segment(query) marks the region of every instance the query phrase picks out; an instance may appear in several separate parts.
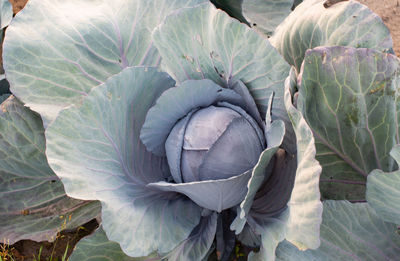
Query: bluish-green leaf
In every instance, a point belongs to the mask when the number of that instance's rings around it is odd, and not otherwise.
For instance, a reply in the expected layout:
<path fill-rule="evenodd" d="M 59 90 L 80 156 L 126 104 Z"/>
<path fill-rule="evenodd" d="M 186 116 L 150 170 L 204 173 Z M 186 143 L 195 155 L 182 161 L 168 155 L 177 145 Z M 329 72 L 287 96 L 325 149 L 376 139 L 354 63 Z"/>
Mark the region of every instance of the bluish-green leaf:
<path fill-rule="evenodd" d="M 0 29 L 4 29 L 7 25 L 8 26 L 11 21 L 13 16 L 13 12 L 11 2 L 10 4 L 9 0 L 1 0 L 0 3 Z"/>
<path fill-rule="evenodd" d="M 372 48 L 381 51 L 389 50 L 393 45 L 389 30 L 384 24 L 380 17 L 374 13 L 365 6 L 355 1 L 343 1 L 335 4 L 328 8 L 323 7 L 324 0 L 306 0 L 295 8 L 295 10 L 288 16 L 276 30 L 271 40 L 271 42 L 285 58 L 288 63 L 296 67 L 297 71 L 299 72 L 306 50 L 319 46 L 344 46 Z"/>
<path fill-rule="evenodd" d="M 118 73 L 124 68 L 137 65 L 154 66 L 160 64 L 160 57 L 151 39 L 151 32 L 168 14 L 176 9 L 195 5 L 206 0 L 178 0 L 174 1 L 164 0 L 145 1 L 137 0 L 116 0 L 112 1 L 104 0 L 30 0 L 25 7 L 14 19 L 12 24 L 7 30 L 7 34 L 4 44 L 4 65 L 13 93 L 32 109 L 40 113 L 46 124 L 52 121 L 60 110 L 64 107 L 72 104 L 79 104 L 94 86 L 102 83 L 111 76 Z"/>
<path fill-rule="evenodd" d="M 66 196 L 62 183 L 50 168 L 44 153 L 45 147 L 44 130 L 40 116 L 22 105 L 15 97 L 11 96 L 1 104 L 0 117 L 0 241 L 11 244 L 23 239 L 29 239 L 37 241 L 54 241 L 58 232 L 65 229 L 73 229 L 99 216 L 100 212 L 100 203 L 73 199 Z"/>
<path fill-rule="evenodd" d="M 292 85 L 296 83 L 290 79 L 296 75 L 292 69 L 290 77 L 286 79 L 285 104 L 296 135 L 297 155 L 292 155 L 280 149 L 277 154 L 273 171 L 270 177 L 261 189 L 249 212 L 247 219 L 248 224 L 257 234 L 261 235 L 261 247 L 259 253 L 252 253 L 249 257 L 253 260 L 274 260 L 275 256 L 275 250 L 280 241 L 285 239 L 293 243 L 299 249 L 304 250 L 309 248 L 314 249 L 320 245 L 319 234 L 319 227 L 322 221 L 322 203 L 320 202 L 319 179 L 321 171 L 321 167 L 315 157 L 316 152 L 313 135 L 302 115 L 292 104 Z"/>
<path fill-rule="evenodd" d="M 263 38 L 245 25 L 230 17 L 225 13 L 208 3 L 196 7 L 183 9 L 167 17 L 165 21 L 154 31 L 153 36 L 154 42 L 163 59 L 163 68 L 180 83 L 189 79 L 210 79 L 222 86 L 228 86 L 240 80 L 247 86 L 257 105 L 262 116 L 266 113 L 269 98 L 272 92 L 275 93 L 272 112 L 273 116 L 288 119 L 283 103 L 283 83 L 289 71 L 289 66 L 267 40 Z"/>
<path fill-rule="evenodd" d="M 176 261 L 199 260 L 205 260 L 204 258 L 209 254 L 209 250 L 211 247 L 214 240 L 216 231 L 217 225 L 218 214 L 214 212 L 209 215 L 201 218 L 200 222 L 194 229 L 187 239 L 182 242 L 171 252 L 162 258 L 167 258 L 168 261 Z"/>
<path fill-rule="evenodd" d="M 299 4 L 303 2 L 303 0 L 294 0 L 293 7 L 293 9 L 297 7 Z"/>
<path fill-rule="evenodd" d="M 9 89 L 9 84 L 7 80 L 5 79 L 5 75 L 3 74 L 4 75 L 0 75 L 0 95 L 8 94 L 12 94 L 11 93 Z"/>
<path fill-rule="evenodd" d="M 386 173 L 381 170 L 376 169 L 372 171 L 368 176 L 367 183 L 367 188 L 366 197 L 368 202 L 375 210 L 378 215 L 384 220 L 391 223 L 400 224 L 400 171 L 398 170 L 390 173 Z M 398 166 L 400 166 L 400 145 L 396 145 L 391 151 L 390 155 L 394 158 Z"/>
<path fill-rule="evenodd" d="M 80 107 L 74 106 L 62 111 L 55 121 L 46 129 L 47 147 L 46 151 L 50 165 L 62 181 L 68 194 L 80 199 L 99 199 L 102 203 L 102 224 L 108 238 L 119 243 L 126 254 L 137 257 L 144 256 L 154 252 L 165 253 L 170 251 L 189 235 L 200 219 L 201 211 L 200 207 L 182 195 L 174 193 L 165 193 L 145 187 L 149 183 L 165 180 L 170 175 L 165 157 L 158 157 L 147 151 L 139 138 L 146 114 L 155 101 L 165 90 L 174 86 L 174 82 L 167 74 L 159 72 L 155 68 L 131 67 L 112 77 L 104 84 L 93 89 Z"/>
<path fill-rule="evenodd" d="M 238 236 L 237 234 L 237 239 L 243 244 L 250 247 L 259 247 L 261 243 L 261 236 L 255 233 L 255 231 L 247 222 L 246 224 L 242 231 Z"/>
<path fill-rule="evenodd" d="M 389 156 L 390 149 L 397 143 L 398 129 L 396 117 L 396 93 L 398 88 L 396 78 L 399 73 L 400 64 L 399 59 L 392 55 L 368 49 L 359 49 L 348 47 L 320 47 L 307 51 L 304 63 L 304 67 L 300 76 L 301 82 L 298 100 L 298 106 L 314 134 L 317 148 L 317 159 L 321 164 L 323 168 L 321 179 L 321 190 L 324 198 L 333 199 L 364 200 L 366 177 L 370 171 L 377 168 L 386 171 L 392 171 L 395 166 L 393 159 Z"/>
<path fill-rule="evenodd" d="M 247 216 L 252 206 L 257 192 L 266 180 L 268 179 L 271 172 L 268 168 L 271 160 L 281 144 L 285 133 L 284 125 L 282 121 L 276 121 L 270 128 L 266 130 L 267 136 L 274 132 L 275 140 L 269 140 L 269 144 L 267 149 L 262 152 L 257 163 L 253 169 L 250 180 L 247 185 L 247 192 L 246 196 L 240 205 L 240 208 L 237 214 L 236 220 L 232 224 L 231 229 L 236 231 L 236 234 L 239 234 L 245 226 Z"/>
<path fill-rule="evenodd" d="M 212 1 L 215 5 L 225 11 L 231 16 L 236 18 L 240 21 L 248 24 L 255 29 L 263 34 L 271 35 L 275 29 L 285 18 L 290 13 L 293 6 L 295 5 L 293 0 L 216 0 Z"/>
<path fill-rule="evenodd" d="M 240 95 L 243 99 L 245 103 L 245 111 L 260 125 L 258 126 L 263 126 L 262 118 L 255 102 L 248 89 L 244 84 L 242 81 L 238 80 L 238 81 L 230 86 L 230 88 Z"/>
<path fill-rule="evenodd" d="M 157 254 L 153 254 L 149 256 L 141 258 L 134 258 L 126 255 L 121 249 L 118 243 L 109 240 L 106 235 L 102 227 L 99 227 L 94 233 L 88 236 L 81 239 L 75 247 L 74 250 L 67 260 L 72 261 L 108 261 L 112 260 L 125 261 L 146 261 L 153 260 L 151 261 L 161 260 Z"/>
<path fill-rule="evenodd" d="M 235 211 L 231 208 L 221 213 L 218 218 L 216 235 L 215 237 L 216 245 L 216 249 L 218 256 L 221 261 L 227 261 L 231 255 L 233 249 L 234 249 L 236 241 L 235 232 L 230 229 L 231 224 L 236 215 Z"/>
<path fill-rule="evenodd" d="M 300 249 L 305 249 L 309 248 L 313 249 L 319 246 L 320 242 L 319 237 L 319 227 L 321 223 L 322 215 L 322 204 L 320 200 L 319 181 L 321 173 L 321 167 L 318 161 L 315 159 L 316 155 L 315 140 L 311 130 L 300 111 L 295 108 L 292 103 L 293 94 L 291 93 L 293 81 L 288 77 L 286 81 L 285 96 L 285 104 L 296 135 L 297 155 L 297 166 L 294 184 L 290 199 L 288 203 L 289 215 L 287 226 L 286 239 L 294 244 Z M 293 69 L 291 76 L 294 75 Z"/>
<path fill-rule="evenodd" d="M 246 19 L 243 16 L 242 12 L 242 8 L 241 8 L 243 0 L 210 0 L 216 7 L 221 9 L 228 13 L 231 16 L 235 18 L 244 23 L 247 23 Z"/>
<path fill-rule="evenodd" d="M 7 98 L 11 95 L 7 93 L 5 94 L 1 94 L 0 99 L 0 104 L 7 99 Z"/>
<path fill-rule="evenodd" d="M 246 186 L 251 176 L 251 170 L 240 175 L 225 179 L 211 180 L 182 183 L 175 184 L 162 181 L 161 182 L 151 183 L 148 185 L 150 188 L 157 189 L 161 191 L 172 191 L 184 194 L 200 206 L 207 209 L 220 212 L 225 209 L 230 208 L 240 203 L 244 198 L 247 191 Z"/>
<path fill-rule="evenodd" d="M 276 27 L 291 13 L 291 9 L 294 3 L 294 0 L 243 0 L 242 9 L 243 15 L 251 26 L 255 29 L 263 33 L 263 34 L 270 35 L 274 32 Z"/>
<path fill-rule="evenodd" d="M 266 218 L 255 220 L 256 224 L 257 225 L 253 225 L 258 233 L 261 234 L 261 245 L 260 249 L 257 253 L 253 252 L 250 253 L 248 259 L 250 261 L 271 261 L 275 260 L 275 251 L 278 244 L 285 239 L 286 228 L 285 227 L 288 220 L 288 210 L 283 211 L 285 212 Z"/>
<path fill-rule="evenodd" d="M 294 246 L 287 242 L 282 242 L 277 249 L 277 260 L 317 261 L 324 260 L 328 261 L 345 260 L 369 261 L 384 260 L 397 260 L 400 255 L 400 237 L 396 225 L 382 221 L 371 207 L 366 203 L 360 203 L 352 204 L 346 201 L 329 201 L 324 202 L 323 222 L 321 226 L 321 246 L 315 250 L 300 251 Z"/>

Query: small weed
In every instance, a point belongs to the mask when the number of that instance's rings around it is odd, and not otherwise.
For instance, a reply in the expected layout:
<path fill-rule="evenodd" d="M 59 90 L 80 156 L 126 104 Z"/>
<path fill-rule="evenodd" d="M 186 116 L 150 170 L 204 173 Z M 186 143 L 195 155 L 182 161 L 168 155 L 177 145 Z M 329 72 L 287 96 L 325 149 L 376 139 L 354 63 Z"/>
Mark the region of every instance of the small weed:
<path fill-rule="evenodd" d="M 245 255 L 245 254 L 241 252 L 241 248 L 239 244 L 238 243 L 235 247 L 235 254 L 236 258 L 244 257 Z"/>
<path fill-rule="evenodd" d="M 15 261 L 15 259 L 12 253 L 13 248 L 10 248 L 9 241 L 9 239 L 7 242 L 5 238 L 4 241 L 1 245 L 0 243 L 0 261 Z"/>
<path fill-rule="evenodd" d="M 38 256 L 36 259 L 35 255 L 33 255 L 34 257 L 34 261 L 40 261 L 41 255 L 43 249 L 43 245 L 42 245 L 39 250 Z"/>
<path fill-rule="evenodd" d="M 69 245 L 67 242 L 66 248 L 62 257 L 61 256 L 61 261 L 66 261 L 68 260 L 67 257 L 69 246 Z M 57 261 L 59 260 L 58 257 L 53 258 L 54 252 L 55 246 L 54 246 L 51 254 L 50 257 L 46 258 L 46 260 L 45 261 Z M 34 255 L 34 261 L 43 261 L 41 258 L 42 253 L 43 245 L 42 245 L 39 250 L 38 256 L 36 258 Z M 4 261 L 2 260 L 0 259 L 0 261 Z M 9 260 L 12 261 L 14 260 Z"/>
<path fill-rule="evenodd" d="M 59 259 L 58 257 L 54 257 L 56 250 L 57 244 L 60 238 L 61 240 L 62 238 L 66 237 L 59 232 L 58 232 L 55 238 L 51 238 L 50 242 L 51 241 L 53 241 L 52 249 L 49 257 L 46 258 L 45 261 L 58 261 Z M 70 221 L 71 219 L 71 215 L 67 216 L 69 217 L 65 217 L 64 221 L 59 230 L 60 231 L 64 230 L 67 226 L 67 222 Z M 34 254 L 34 261 L 43 261 L 41 258 L 43 248 L 43 244 L 42 246 L 40 246 L 39 252 L 37 257 L 36 258 Z M 61 259 L 62 261 L 66 261 L 67 260 L 67 256 L 69 245 L 69 241 L 66 246 L 66 248 L 63 255 Z M 64 218 L 64 216 L 60 216 L 60 219 Z"/>
<path fill-rule="evenodd" d="M 62 261 L 66 261 L 67 260 L 67 256 L 69 245 L 67 242 L 66 248 L 64 254 L 62 258 Z"/>

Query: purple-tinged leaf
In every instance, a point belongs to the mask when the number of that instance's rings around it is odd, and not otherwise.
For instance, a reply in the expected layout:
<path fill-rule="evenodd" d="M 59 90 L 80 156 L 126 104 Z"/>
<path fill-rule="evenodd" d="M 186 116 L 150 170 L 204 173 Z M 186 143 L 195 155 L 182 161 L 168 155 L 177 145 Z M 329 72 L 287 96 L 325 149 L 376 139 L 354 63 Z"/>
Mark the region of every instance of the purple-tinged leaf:
<path fill-rule="evenodd" d="M 317 159 L 323 167 L 320 186 L 323 198 L 332 199 L 365 200 L 365 190 L 366 176 L 374 169 L 380 169 L 384 171 L 392 171 L 396 164 L 389 155 L 389 151 L 398 141 L 398 134 L 396 95 L 399 81 L 397 80 L 400 70 L 400 60 L 392 55 L 368 49 L 358 49 L 350 47 L 320 47 L 307 51 L 303 68 L 300 74 L 301 82 L 299 88 L 298 107 L 312 130 L 315 138 L 317 151 Z"/>
<path fill-rule="evenodd" d="M 49 167 L 44 151 L 45 147 L 44 129 L 39 115 L 33 112 L 26 107 L 13 96 L 11 96 L 1 104 L 0 117 L 0 241 L 12 244 L 20 240 L 27 239 L 38 241 L 54 241 L 58 232 L 65 229 L 74 229 L 100 215 L 100 203 L 95 201 L 85 201 L 69 198 L 65 193 L 63 185 L 59 179 Z"/>
<path fill-rule="evenodd" d="M 33 110 L 40 113 L 46 126 L 54 119 L 62 108 L 74 104 L 79 104 L 93 87 L 105 82 L 107 78 L 120 72 L 125 68 L 131 66 L 158 66 L 161 59 L 151 39 L 151 32 L 170 13 L 180 8 L 194 6 L 207 0 L 154 0 L 150 1 L 134 0 L 30 0 L 22 11 L 18 13 L 7 30 L 7 35 L 4 42 L 4 67 L 13 93 Z"/>
<path fill-rule="evenodd" d="M 314 250 L 299 251 L 296 247 L 286 241 L 282 242 L 277 249 L 277 260 L 282 261 L 296 260 L 300 261 L 321 260 L 327 261 L 346 260 L 358 261 L 397 260 L 400 254 L 400 239 L 397 226 L 391 223 L 384 222 L 370 206 L 366 203 L 357 203 L 353 204 L 346 201 L 337 201 L 329 200 L 324 202 L 323 221 L 321 225 L 321 245 L 318 249 Z"/>
<path fill-rule="evenodd" d="M 102 203 L 102 224 L 108 238 L 119 243 L 126 254 L 137 257 L 146 256 L 154 252 L 165 253 L 170 251 L 189 235 L 200 219 L 201 208 L 184 196 L 176 193 L 165 193 L 146 187 L 148 183 L 166 180 L 170 175 L 165 157 L 158 157 L 147 151 L 139 137 L 147 112 L 163 91 L 174 86 L 174 82 L 167 74 L 159 72 L 155 68 L 139 67 L 130 67 L 110 79 L 106 83 L 94 88 L 84 101 L 80 107 L 73 106 L 63 110 L 57 118 L 46 130 L 48 160 L 52 168 L 62 180 L 68 195 L 83 199 L 99 199 Z"/>
<path fill-rule="evenodd" d="M 366 199 L 370 205 L 383 220 L 400 225 L 400 169 L 393 172 L 384 172 L 381 170 L 375 169 L 368 175 L 367 184 Z M 391 150 L 390 154 L 395 160 L 398 166 L 400 166 L 400 145 L 396 145 Z"/>
<path fill-rule="evenodd" d="M 392 39 L 388 28 L 386 27 L 381 18 L 365 6 L 355 1 L 343 1 L 335 4 L 328 8 L 323 7 L 325 0 L 306 0 L 297 7 L 277 28 L 274 35 L 270 38 L 273 45 L 282 55 L 288 63 L 294 66 L 299 73 L 300 68 L 307 50 L 320 46 L 344 46 L 369 48 L 381 51 L 389 51 L 393 46 Z"/>

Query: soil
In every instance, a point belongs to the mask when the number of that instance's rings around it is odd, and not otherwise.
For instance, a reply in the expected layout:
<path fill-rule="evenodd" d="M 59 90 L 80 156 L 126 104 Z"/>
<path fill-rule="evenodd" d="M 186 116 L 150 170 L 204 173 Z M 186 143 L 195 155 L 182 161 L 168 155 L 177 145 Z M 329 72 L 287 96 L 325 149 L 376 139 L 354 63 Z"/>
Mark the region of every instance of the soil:
<path fill-rule="evenodd" d="M 67 250 L 67 256 L 69 256 L 77 242 L 83 237 L 89 234 L 96 229 L 98 225 L 96 221 L 94 220 L 73 231 L 64 231 L 59 234 L 56 241 L 52 243 L 46 242 L 36 242 L 27 240 L 20 241 L 13 245 L 7 247 L 8 251 L 12 254 L 15 260 L 22 260 L 26 261 L 35 260 L 62 260 L 63 255 Z M 400 57 L 400 0 L 360 0 L 358 1 L 368 6 L 372 10 L 379 15 L 390 30 L 393 38 L 395 54 Z M 9 0 L 13 6 L 14 15 L 26 5 L 27 0 Z M 40 259 L 38 258 L 38 254 L 42 247 Z M 0 243 L 0 251 L 3 246 Z M 2 259 L 6 261 L 13 259 Z M 236 260 L 237 257 L 233 259 Z"/>
<path fill-rule="evenodd" d="M 13 8 L 13 12 L 14 14 L 18 13 L 21 9 L 23 9 L 28 0 L 10 0 L 8 1 L 12 4 Z"/>
<path fill-rule="evenodd" d="M 383 21 L 389 29 L 391 33 L 393 39 L 394 47 L 394 51 L 396 55 L 400 57 L 400 0 L 358 0 L 363 4 L 364 4 L 381 17 Z"/>
<path fill-rule="evenodd" d="M 67 257 L 71 255 L 74 247 L 78 242 L 82 238 L 92 233 L 98 226 L 97 220 L 93 219 L 93 220 L 83 225 L 77 229 L 72 231 L 63 231 L 58 234 L 54 242 L 49 242 L 45 241 L 41 242 L 37 242 L 29 240 L 23 240 L 19 241 L 13 245 L 8 247 L 10 254 L 14 259 L 2 257 L 4 261 L 38 261 L 42 260 L 49 261 L 61 261 L 64 255 Z"/>

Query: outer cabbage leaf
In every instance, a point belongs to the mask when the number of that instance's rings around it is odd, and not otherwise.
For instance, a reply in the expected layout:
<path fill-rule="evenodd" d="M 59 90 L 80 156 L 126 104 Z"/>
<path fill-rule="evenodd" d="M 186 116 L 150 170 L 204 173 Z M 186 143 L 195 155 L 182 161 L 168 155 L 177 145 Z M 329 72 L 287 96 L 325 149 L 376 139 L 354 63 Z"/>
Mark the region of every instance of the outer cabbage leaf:
<path fill-rule="evenodd" d="M 219 215 L 217 223 L 217 229 L 215 239 L 216 237 L 216 253 L 218 253 L 217 257 L 222 261 L 227 261 L 231 255 L 233 250 L 235 246 L 236 241 L 235 232 L 230 229 L 230 226 L 236 215 L 236 212 L 231 207 L 231 209 L 224 211 Z"/>
<path fill-rule="evenodd" d="M 169 16 L 165 20 L 153 33 L 154 42 L 164 60 L 162 66 L 178 83 L 190 79 L 210 79 L 221 86 L 226 87 L 234 85 L 239 79 L 246 85 L 255 101 L 262 116 L 266 114 L 270 95 L 274 92 L 274 99 L 272 111 L 273 119 L 277 117 L 288 120 L 286 111 L 283 105 L 283 87 L 284 80 L 288 74 L 289 67 L 276 50 L 270 45 L 268 41 L 246 26 L 210 4 L 206 3 L 192 8 L 185 8 Z"/>
<path fill-rule="evenodd" d="M 372 48 L 381 51 L 387 51 L 393 47 L 392 41 L 389 30 L 384 24 L 380 17 L 374 13 L 365 6 L 355 1 L 345 1 L 337 3 L 328 8 L 323 7 L 324 0 L 307 0 L 302 3 L 279 25 L 270 41 L 284 57 L 288 63 L 296 67 L 297 71 L 299 72 L 306 50 L 319 46 L 346 46 Z"/>
<path fill-rule="evenodd" d="M 4 101 L 9 97 L 10 97 L 10 94 L 6 93 L 5 94 L 1 94 L 0 99 L 0 104 Z"/>
<path fill-rule="evenodd" d="M 99 227 L 94 233 L 80 240 L 76 246 L 75 246 L 74 250 L 67 260 L 72 261 L 87 261 L 91 260 L 102 261 L 116 260 L 121 261 L 151 261 L 161 260 L 157 254 L 153 254 L 149 256 L 141 258 L 136 258 L 127 256 L 121 249 L 118 243 L 108 240 L 108 239 L 102 227 Z"/>
<path fill-rule="evenodd" d="M 267 35 L 271 35 L 274 31 L 277 26 L 291 13 L 294 2 L 293 0 L 243 0 L 242 9 L 243 15 L 253 28 Z"/>
<path fill-rule="evenodd" d="M 248 255 L 248 261 L 266 261 L 275 260 L 275 250 L 279 243 L 285 239 L 285 225 L 287 221 L 288 216 L 288 212 L 287 210 L 275 216 L 264 217 L 258 220 L 255 220 L 255 224 L 253 226 L 260 235 L 261 233 L 261 247 L 258 253 L 252 252 Z"/>
<path fill-rule="evenodd" d="M 400 171 L 398 170 L 390 173 L 386 173 L 381 170 L 373 170 L 369 175 L 367 181 L 367 188 L 366 197 L 369 204 L 373 207 L 376 212 L 383 220 L 397 224 L 400 224 Z M 396 145 L 391 151 L 390 154 L 395 160 L 400 167 L 400 145 Z"/>
<path fill-rule="evenodd" d="M 130 0 L 117 0 L 113 1 L 101 0 L 30 0 L 25 7 L 23 12 L 18 13 L 12 24 L 7 30 L 7 36 L 4 43 L 4 66 L 14 94 L 33 110 L 39 112 L 45 121 L 46 125 L 53 120 L 59 111 L 66 106 L 80 103 L 93 87 L 104 82 L 109 77 L 119 72 L 125 67 L 137 65 L 154 66 L 160 64 L 160 57 L 151 39 L 151 32 L 164 18 L 167 14 L 176 9 L 197 4 L 206 0 L 156 0 L 152 1 Z"/>
<path fill-rule="evenodd" d="M 225 209 L 233 207 L 240 203 L 246 195 L 246 186 L 251 176 L 251 171 L 248 171 L 242 174 L 225 179 L 211 180 L 199 181 L 184 183 L 177 183 L 179 184 L 164 182 L 164 181 L 148 184 L 148 187 L 162 191 L 172 191 L 184 194 L 200 206 L 207 209 L 219 212 Z"/>
<path fill-rule="evenodd" d="M 302 0 L 294 0 L 293 7 L 292 8 L 294 9 L 300 4 L 304 1 Z"/>
<path fill-rule="evenodd" d="M 0 121 L 0 241 L 11 244 L 23 239 L 29 239 L 37 241 L 54 241 L 59 230 L 68 229 L 73 229 L 97 217 L 100 212 L 100 203 L 73 199 L 66 196 L 61 182 L 48 165 L 44 152 L 45 146 L 44 130 L 40 116 L 22 105 L 17 99 L 12 96 L 1 104 Z"/>
<path fill-rule="evenodd" d="M 248 188 L 246 196 L 240 205 L 239 211 L 235 221 L 234 222 L 231 227 L 238 234 L 241 232 L 245 225 L 247 216 L 254 202 L 255 197 L 257 192 L 264 183 L 266 179 L 268 179 L 271 172 L 268 168 L 271 160 L 274 156 L 282 142 L 285 134 L 285 130 L 284 125 L 282 121 L 275 121 L 274 124 L 268 123 L 266 130 L 266 135 L 268 142 L 268 147 L 261 154 L 257 163 L 253 169 L 251 175 L 251 177 L 248 182 L 247 187 Z"/>
<path fill-rule="evenodd" d="M 216 234 L 218 214 L 213 212 L 209 215 L 201 218 L 200 222 L 192 232 L 187 239 L 182 242 L 170 253 L 164 256 L 168 261 L 176 261 L 199 260 L 207 260 L 206 257 L 208 255 Z"/>
<path fill-rule="evenodd" d="M 1 0 L 0 3 L 0 29 L 4 29 L 7 25 L 8 26 L 11 21 L 13 16 L 13 12 L 11 3 L 7 0 Z"/>
<path fill-rule="evenodd" d="M 12 94 L 11 93 L 9 89 L 9 84 L 7 80 L 5 79 L 5 75 L 3 74 L 1 75 L 0 76 L 0 95 L 8 94 Z"/>
<path fill-rule="evenodd" d="M 238 80 L 236 83 L 230 86 L 232 90 L 233 90 L 241 96 L 244 102 L 245 106 L 241 107 L 257 122 L 259 126 L 264 126 L 264 124 L 262 120 L 262 118 L 259 112 L 256 104 L 254 100 L 246 86 L 244 85 L 242 81 Z"/>
<path fill-rule="evenodd" d="M 7 0 L 0 0 L 0 40 L 2 44 L 4 34 L 4 30 L 3 29 L 8 26 L 11 21 L 13 16 L 13 12 L 11 3 Z M 0 65 L 0 73 L 4 73 L 4 70 L 2 62 Z M 3 85 L 1 82 L 0 85 L 1 85 Z M 0 86 L 0 88 L 1 89 L 2 87 Z M 0 91 L 1 94 L 1 90 Z"/>
<path fill-rule="evenodd" d="M 242 4 L 243 0 L 210 0 L 216 7 L 221 9 L 228 13 L 231 16 L 235 18 L 244 23 L 247 23 L 246 19 L 243 17 L 242 10 Z"/>
<path fill-rule="evenodd" d="M 293 0 L 214 0 L 216 1 L 210 0 L 215 4 L 217 8 L 220 8 L 225 11 L 231 16 L 236 18 L 240 21 L 247 24 L 264 34 L 270 35 L 291 11 L 295 4 Z"/>
<path fill-rule="evenodd" d="M 255 231 L 247 222 L 246 224 L 242 231 L 238 236 L 237 234 L 237 239 L 243 244 L 247 246 L 255 248 L 255 247 L 259 247 L 261 244 L 261 236 L 255 233 Z"/>
<path fill-rule="evenodd" d="M 352 204 L 346 201 L 331 201 L 329 200 L 324 202 L 323 222 L 321 226 L 321 247 L 315 250 L 299 251 L 294 246 L 287 242 L 282 242 L 277 249 L 277 260 L 285 260 L 314 261 L 324 260 L 328 261 L 343 260 L 373 261 L 378 260 L 394 260 L 398 259 L 400 252 L 400 239 L 396 225 L 382 221 L 371 207 L 366 203 L 362 203 Z"/>
<path fill-rule="evenodd" d="M 316 149 L 314 137 L 310 127 L 307 123 L 300 111 L 295 108 L 292 103 L 293 94 L 291 92 L 294 88 L 294 82 L 291 78 L 296 76 L 292 69 L 290 77 L 286 78 L 285 89 L 285 104 L 295 132 L 297 141 L 297 165 L 295 179 L 290 199 L 288 203 L 289 217 L 287 225 L 287 230 L 286 239 L 302 250 L 309 248 L 313 249 L 318 247 L 320 243 L 319 236 L 319 228 L 322 221 L 322 205 L 320 198 L 319 181 L 322 169 L 320 164 L 316 159 Z"/>
<path fill-rule="evenodd" d="M 359 49 L 348 47 L 321 47 L 307 51 L 304 62 L 304 67 L 300 74 L 301 81 L 298 99 L 298 106 L 312 130 L 315 136 L 317 151 L 317 159 L 323 167 L 320 189 L 324 198 L 333 199 L 364 200 L 366 177 L 370 171 L 377 168 L 386 171 L 392 171 L 396 165 L 389 155 L 389 151 L 398 141 L 398 131 L 396 109 L 396 92 L 398 88 L 396 78 L 399 73 L 399 59 L 391 55 L 368 49 Z"/>
<path fill-rule="evenodd" d="M 177 246 L 181 241 L 187 238 L 200 219 L 201 209 L 189 199 L 179 194 L 162 192 L 146 187 L 147 183 L 162 181 L 170 175 L 165 157 L 158 157 L 147 151 L 139 136 L 147 112 L 161 94 L 176 83 L 166 74 L 159 72 L 153 68 L 132 67 L 111 78 L 104 84 L 93 89 L 80 107 L 73 106 L 62 111 L 55 121 L 45 130 L 48 146 L 46 153 L 51 167 L 61 177 L 68 194 L 80 199 L 99 199 L 102 203 L 102 225 L 109 239 L 118 242 L 125 253 L 133 257 L 145 256 L 156 251 L 160 253 L 167 253 Z"/>
<path fill-rule="evenodd" d="M 318 186 L 321 167 L 315 158 L 316 151 L 314 143 L 314 139 L 311 131 L 300 112 L 292 105 L 292 96 L 290 92 L 293 87 L 295 74 L 292 69 L 291 75 L 286 79 L 285 103 L 288 113 L 293 125 L 297 140 L 296 144 L 298 149 L 297 155 L 292 155 L 281 150 L 277 151 L 275 163 L 272 174 L 255 197 L 255 199 L 247 216 L 247 221 L 256 233 L 261 235 L 261 247 L 259 253 L 252 253 L 249 257 L 250 260 L 274 260 L 275 256 L 275 250 L 280 241 L 285 239 L 291 242 L 299 248 L 303 250 L 309 248 L 316 249 L 319 245 L 319 227 L 322 221 L 322 205 Z"/>

